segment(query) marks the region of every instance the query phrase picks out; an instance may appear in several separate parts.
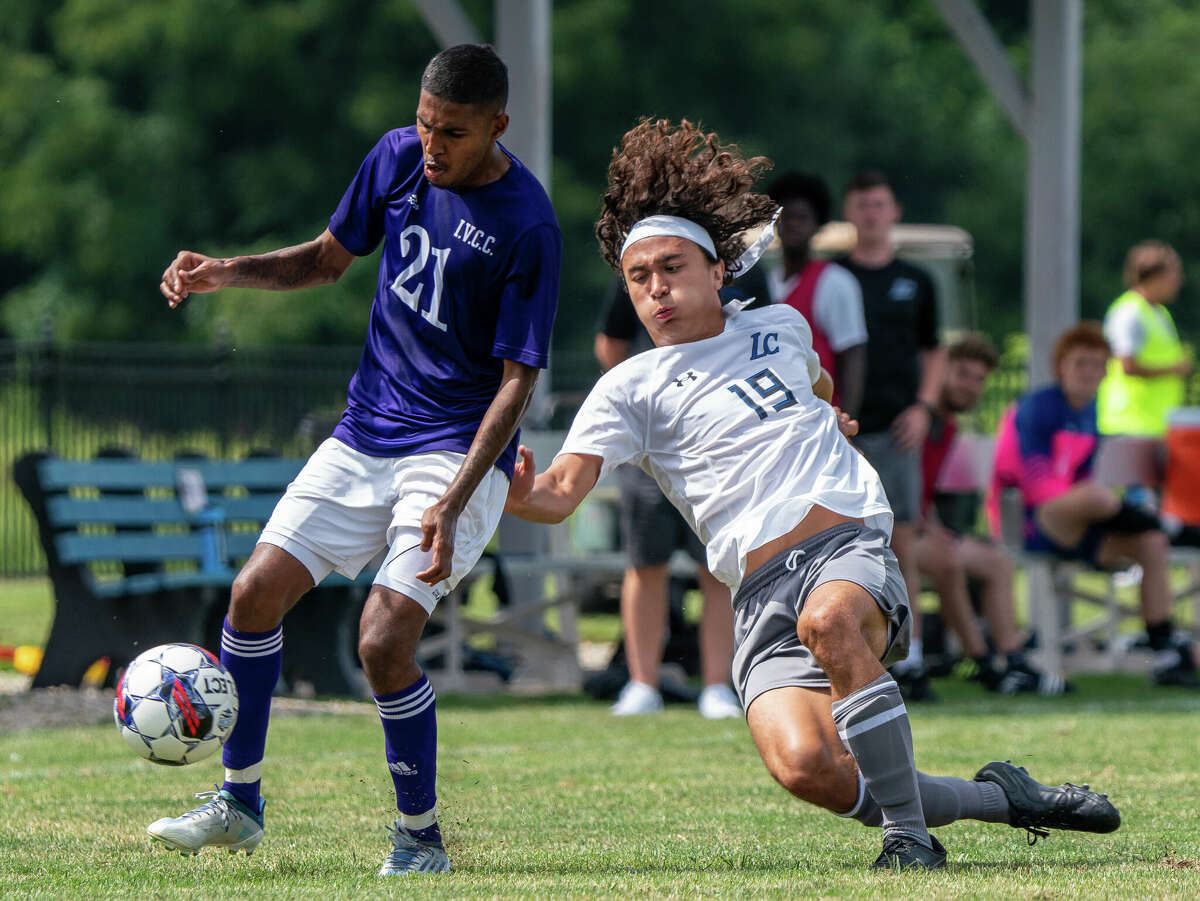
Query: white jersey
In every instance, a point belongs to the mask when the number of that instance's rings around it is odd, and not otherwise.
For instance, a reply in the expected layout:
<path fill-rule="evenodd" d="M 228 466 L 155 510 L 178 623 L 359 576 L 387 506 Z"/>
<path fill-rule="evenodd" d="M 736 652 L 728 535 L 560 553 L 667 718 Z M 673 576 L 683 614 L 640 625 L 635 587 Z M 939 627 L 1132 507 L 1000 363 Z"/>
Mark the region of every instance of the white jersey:
<path fill-rule="evenodd" d="M 735 593 L 743 577 L 747 553 L 791 531 L 816 504 L 891 534 L 892 515 L 876 472 L 839 432 L 834 410 L 811 391 L 820 370 L 807 321 L 791 306 L 775 305 L 762 309 L 729 313 L 723 334 L 691 343 L 651 349 L 621 363 L 602 376 L 581 406 L 560 452 L 602 457 L 602 474 L 628 461 L 648 472 L 706 545 L 708 568 Z"/>

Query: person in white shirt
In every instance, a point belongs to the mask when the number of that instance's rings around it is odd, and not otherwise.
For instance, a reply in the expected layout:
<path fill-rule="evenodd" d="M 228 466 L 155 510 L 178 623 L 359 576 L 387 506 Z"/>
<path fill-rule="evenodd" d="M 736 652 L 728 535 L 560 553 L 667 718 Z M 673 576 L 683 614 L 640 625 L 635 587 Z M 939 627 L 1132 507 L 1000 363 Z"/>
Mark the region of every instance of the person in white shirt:
<path fill-rule="evenodd" d="M 741 233 L 771 221 L 776 206 L 768 197 L 748 192 L 766 159 L 747 159 L 690 123 L 645 120 L 625 135 L 612 161 L 597 233 L 605 259 L 620 273 L 656 347 L 619 364 L 601 377 L 584 402 L 555 461 L 536 478 L 532 453 L 521 447 L 505 510 L 528 520 L 557 523 L 572 513 L 602 474 L 627 461 L 649 472 L 706 545 L 709 569 L 731 589 L 735 611 L 734 678 L 754 740 L 771 774 L 794 796 L 884 830 L 883 850 L 874 866 L 894 869 L 943 867 L 946 853 L 927 828 L 968 817 L 1044 831 L 1046 827 L 1112 831 L 1120 816 L 1105 797 L 1074 786 L 1046 787 L 1012 764 L 994 762 L 979 770 L 974 781 L 927 776 L 916 771 L 907 712 L 897 686 L 880 662 L 905 653 L 910 621 L 905 586 L 888 543 L 891 515 L 878 476 L 843 436 L 856 425 L 826 402 L 833 385 L 812 351 L 810 330 L 802 315 L 785 306 L 725 314 L 717 293 L 727 275 L 749 267 L 762 241 L 743 252 Z"/>

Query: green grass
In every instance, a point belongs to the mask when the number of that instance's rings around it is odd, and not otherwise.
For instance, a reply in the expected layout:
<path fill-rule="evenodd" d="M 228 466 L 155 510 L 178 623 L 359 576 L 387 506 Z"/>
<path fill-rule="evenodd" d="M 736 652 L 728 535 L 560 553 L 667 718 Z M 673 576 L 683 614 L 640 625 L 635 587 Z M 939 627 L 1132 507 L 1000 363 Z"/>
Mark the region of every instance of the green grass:
<path fill-rule="evenodd" d="M 1021 832 L 1004 826 L 963 823 L 937 830 L 951 855 L 947 873 L 893 875 L 864 869 L 879 851 L 879 833 L 792 800 L 769 779 L 741 722 L 704 722 L 690 708 L 674 707 L 656 718 L 613 720 L 604 705 L 567 697 L 537 701 L 500 697 L 439 699 L 440 801 L 453 874 L 380 883 L 374 875 L 386 847 L 383 830 L 393 803 L 376 714 L 275 718 L 268 747 L 267 839 L 251 859 L 210 851 L 190 860 L 152 847 L 143 832 L 146 822 L 188 807 L 192 793 L 220 780 L 220 765 L 210 760 L 185 769 L 163 769 L 134 758 L 109 726 L 0 735 L 0 895 L 41 898 L 280 898 L 783 897 L 1067 899 L 1196 897 L 1200 879 L 1200 767 L 1195 726 L 1200 697 L 1151 689 L 1138 677 L 1092 677 L 1070 699 L 994 699 L 950 679 L 939 683 L 943 703 L 914 709 L 913 724 L 919 765 L 927 771 L 968 777 L 989 759 L 1011 757 L 1045 780 L 1088 782 L 1110 793 L 1125 817 L 1121 830 L 1105 837 L 1059 833 L 1029 849 Z"/>
<path fill-rule="evenodd" d="M 24 579 L 0 579 L 0 645 L 43 645 L 49 633 L 54 610 L 52 590 L 49 580 L 45 578 L 28 578 Z"/>

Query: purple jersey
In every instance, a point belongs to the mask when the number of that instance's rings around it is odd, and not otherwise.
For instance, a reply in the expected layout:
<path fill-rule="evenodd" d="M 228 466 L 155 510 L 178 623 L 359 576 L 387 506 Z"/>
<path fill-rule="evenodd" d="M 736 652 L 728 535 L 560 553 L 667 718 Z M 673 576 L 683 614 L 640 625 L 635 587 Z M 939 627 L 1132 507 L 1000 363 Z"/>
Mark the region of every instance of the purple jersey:
<path fill-rule="evenodd" d="M 384 246 L 364 351 L 349 388 L 347 409 L 332 435 L 368 456 L 396 457 L 438 450 L 466 453 L 499 387 L 504 359 L 546 368 L 557 303 L 562 239 L 551 204 L 537 179 L 514 157 L 502 178 L 478 188 L 439 189 L 424 179 L 422 150 L 414 126 L 387 132 L 367 156 L 330 220 L 329 230 L 345 248 L 357 256 L 370 255 L 382 239 Z M 511 479 L 517 443 L 516 435 L 495 464 Z"/>

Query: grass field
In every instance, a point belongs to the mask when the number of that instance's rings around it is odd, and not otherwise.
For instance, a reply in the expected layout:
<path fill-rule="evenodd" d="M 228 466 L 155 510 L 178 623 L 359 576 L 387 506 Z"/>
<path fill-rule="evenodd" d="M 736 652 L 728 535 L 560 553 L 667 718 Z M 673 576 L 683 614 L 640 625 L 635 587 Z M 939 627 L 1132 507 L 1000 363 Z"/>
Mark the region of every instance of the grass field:
<path fill-rule="evenodd" d="M 48 579 L 39 577 L 24 579 L 0 579 L 0 645 L 43 645 L 49 632 L 54 610 L 51 584 Z"/>
<path fill-rule="evenodd" d="M 183 769 L 163 769 L 133 757 L 110 726 L 0 735 L 0 896 L 43 898 L 281 898 L 782 897 L 1067 899 L 1124 898 L 1196 898 L 1200 893 L 1200 761 L 1196 727 L 1200 697 L 1148 688 L 1139 677 L 1094 677 L 1069 699 L 994 700 L 953 679 L 939 683 L 944 702 L 916 708 L 913 718 L 918 764 L 928 771 L 969 777 L 989 759 L 1010 757 L 1044 780 L 1088 782 L 1110 794 L 1125 816 L 1121 831 L 1104 836 L 1057 833 L 1030 849 L 1020 832 L 1001 825 L 956 824 L 936 832 L 951 852 L 945 873 L 896 875 L 865 870 L 880 848 L 878 833 L 793 801 L 767 777 L 742 722 L 704 722 L 688 707 L 671 708 L 659 717 L 613 720 L 603 705 L 582 700 L 446 697 L 439 700 L 440 800 L 453 874 L 382 883 L 373 875 L 386 849 L 383 827 L 394 802 L 373 707 L 351 715 L 274 718 L 268 747 L 267 838 L 251 859 L 211 851 L 190 859 L 150 846 L 144 824 L 188 807 L 192 794 L 221 779 L 219 763 L 208 761 Z"/>

